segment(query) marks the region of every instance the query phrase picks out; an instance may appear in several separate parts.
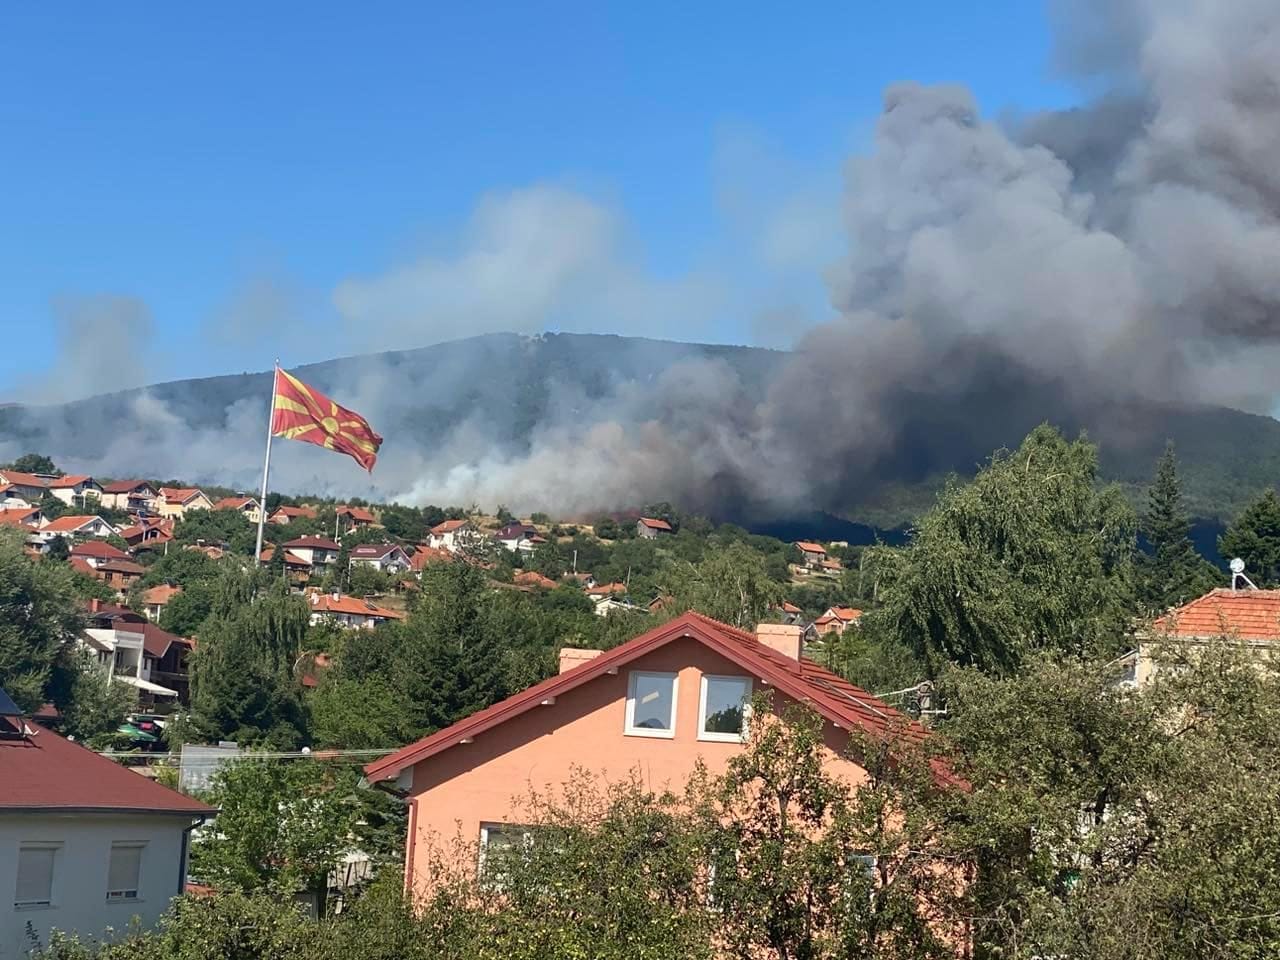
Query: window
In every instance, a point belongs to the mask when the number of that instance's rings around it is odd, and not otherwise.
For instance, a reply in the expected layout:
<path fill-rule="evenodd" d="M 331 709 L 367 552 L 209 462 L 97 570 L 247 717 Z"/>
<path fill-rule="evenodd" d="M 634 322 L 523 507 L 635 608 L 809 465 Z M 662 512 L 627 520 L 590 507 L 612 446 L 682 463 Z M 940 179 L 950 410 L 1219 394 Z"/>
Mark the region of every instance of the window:
<path fill-rule="evenodd" d="M 137 900 L 139 896 L 139 880 L 142 856 L 144 845 L 140 843 L 113 843 L 111 847 L 107 885 L 107 900 L 114 901 Z"/>
<path fill-rule="evenodd" d="M 625 732 L 630 735 L 670 738 L 674 736 L 677 677 L 672 673 L 631 672 L 629 680 Z"/>
<path fill-rule="evenodd" d="M 701 688 L 699 740 L 739 742 L 743 739 L 752 688 L 751 678 L 703 675 Z"/>
<path fill-rule="evenodd" d="M 49 906 L 52 902 L 52 891 L 55 860 L 60 844 L 22 844 L 19 849 L 16 887 L 14 901 L 15 907 Z"/>
<path fill-rule="evenodd" d="M 482 881 L 493 889 L 502 890 L 509 886 L 511 857 L 524 857 L 532 843 L 532 828 L 523 825 L 490 823 L 480 825 L 479 871 Z"/>

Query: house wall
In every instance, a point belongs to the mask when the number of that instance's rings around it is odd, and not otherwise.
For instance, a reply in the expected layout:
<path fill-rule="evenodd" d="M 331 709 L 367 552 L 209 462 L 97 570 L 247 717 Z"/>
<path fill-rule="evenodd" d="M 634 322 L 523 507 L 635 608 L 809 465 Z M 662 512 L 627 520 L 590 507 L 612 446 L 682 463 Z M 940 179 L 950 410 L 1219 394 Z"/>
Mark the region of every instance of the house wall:
<path fill-rule="evenodd" d="M 39 939 L 46 944 L 52 928 L 97 938 L 103 936 L 108 927 L 123 933 L 135 916 L 145 926 L 153 926 L 178 891 L 184 874 L 182 834 L 192 821 L 188 817 L 147 813 L 107 815 L 40 813 L 0 813 L 0 960 L 18 960 L 30 947 L 25 927 L 30 923 Z M 54 859 L 52 907 L 15 908 L 14 904 L 19 847 L 24 842 L 60 843 Z M 139 900 L 107 903 L 107 877 L 111 844 L 118 841 L 145 842 L 139 878 Z"/>
<path fill-rule="evenodd" d="M 564 784 L 576 766 L 618 782 L 635 771 L 649 788 L 682 791 L 700 757 L 713 775 L 723 771 L 729 759 L 743 749 L 742 744 L 699 740 L 701 675 L 745 676 L 744 670 L 693 639 L 677 640 L 621 668 L 616 676 L 606 674 L 557 698 L 555 704 L 539 707 L 476 737 L 473 743 L 457 745 L 414 766 L 409 794 L 413 801 L 405 879 L 417 895 L 430 888 L 429 865 L 433 851 L 449 851 L 457 838 L 468 844 L 477 844 L 482 822 L 521 822 L 521 803 L 533 788 L 542 791 Z M 629 673 L 636 671 L 677 672 L 675 736 L 671 739 L 626 735 L 624 729 Z M 848 736 L 827 723 L 828 760 L 831 771 L 854 786 L 866 781 L 865 770 L 841 757 Z M 781 709 L 790 701 L 775 694 L 775 709 Z M 769 689 L 756 680 L 754 691 Z"/>

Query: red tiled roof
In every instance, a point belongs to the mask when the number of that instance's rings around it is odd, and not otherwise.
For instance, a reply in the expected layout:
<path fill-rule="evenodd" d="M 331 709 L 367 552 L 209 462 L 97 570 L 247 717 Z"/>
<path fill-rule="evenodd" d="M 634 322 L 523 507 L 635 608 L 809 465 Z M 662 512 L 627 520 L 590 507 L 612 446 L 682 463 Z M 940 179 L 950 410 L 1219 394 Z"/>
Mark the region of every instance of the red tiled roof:
<path fill-rule="evenodd" d="M 1280 590 L 1232 590 L 1228 588 L 1219 588 L 1168 613 L 1154 622 L 1155 629 L 1170 636 L 1186 638 L 1209 638 L 1225 636 L 1248 640 L 1280 640 Z"/>
<path fill-rule="evenodd" d="M 146 481 L 140 480 L 124 480 L 110 483 L 103 486 L 103 493 L 120 494 L 127 494 L 145 487 L 150 489 L 152 485 Z"/>
<path fill-rule="evenodd" d="M 127 553 L 102 540 L 91 540 L 74 545 L 69 552 L 72 557 L 92 557 L 96 558 L 126 560 L 130 557 Z"/>
<path fill-rule="evenodd" d="M 375 516 L 368 510 L 364 508 L 346 505 L 341 505 L 335 511 L 338 516 L 347 516 L 356 521 L 374 523 L 376 520 Z"/>
<path fill-rule="evenodd" d="M 817 553 L 826 554 L 825 548 L 815 542 L 805 541 L 796 541 L 795 546 L 801 551 L 807 553 Z"/>
<path fill-rule="evenodd" d="M 69 560 L 70 567 L 77 572 L 91 576 L 94 576 L 96 572 L 95 568 L 86 560 L 80 556 L 71 556 Z"/>
<path fill-rule="evenodd" d="M 203 493 L 197 488 L 177 488 L 161 487 L 159 493 L 162 498 L 171 503 L 177 503 L 182 504 Z"/>
<path fill-rule="evenodd" d="M 281 505 L 272 515 L 282 514 L 287 517 L 292 518 L 300 518 L 315 519 L 317 516 L 316 508 L 291 506 Z"/>
<path fill-rule="evenodd" d="M 0 471 L 0 475 L 2 475 L 9 484 L 18 485 L 29 487 L 46 488 L 49 481 L 42 477 L 34 474 L 14 471 L 5 469 Z"/>
<path fill-rule="evenodd" d="M 759 642 L 755 636 L 694 612 L 689 612 L 634 639 L 422 739 L 366 766 L 365 774 L 372 783 L 395 778 L 400 771 L 535 708 L 549 697 L 561 695 L 671 642 L 685 637 L 695 639 L 798 701 L 806 703 L 826 719 L 849 730 L 854 726 L 875 734 L 893 734 L 918 744 L 929 736 L 924 727 L 868 693 L 807 659 L 794 660 Z M 954 777 L 935 767 L 941 779 L 954 783 Z"/>
<path fill-rule="evenodd" d="M 146 605 L 165 605 L 175 596 L 182 592 L 182 587 L 165 584 L 161 584 L 144 590 L 142 594 L 142 602 Z"/>
<path fill-rule="evenodd" d="M 284 557 L 284 563 L 286 567 L 292 566 L 310 568 L 312 564 L 286 549 Z M 261 556 L 261 562 L 264 564 L 269 563 L 274 557 L 275 547 L 268 547 L 263 549 Z"/>
<path fill-rule="evenodd" d="M 454 561 L 454 556 L 446 550 L 418 545 L 410 559 L 411 569 L 419 572 L 431 563 L 440 562 L 450 562 Z"/>
<path fill-rule="evenodd" d="M 240 510 L 251 504 L 257 505 L 255 499 L 248 497 L 225 497 L 216 502 L 213 506 L 215 510 L 231 509 Z"/>
<path fill-rule="evenodd" d="M 625 594 L 627 591 L 627 585 L 615 582 L 606 584 L 599 584 L 593 587 L 588 587 L 584 589 L 587 594 L 609 595 L 618 594 Z"/>
<path fill-rule="evenodd" d="M 352 558 L 369 559 L 380 559 L 400 548 L 395 544 L 365 544 L 354 547 L 350 554 Z"/>
<path fill-rule="evenodd" d="M 469 522 L 464 519 L 454 519 L 444 521 L 431 528 L 431 534 L 442 535 L 460 529 Z"/>
<path fill-rule="evenodd" d="M 92 515 L 76 515 L 74 516 L 63 516 L 51 521 L 41 528 L 41 532 L 60 533 L 71 533 L 100 518 Z"/>
<path fill-rule="evenodd" d="M 515 575 L 513 579 L 514 583 L 524 586 L 532 586 L 547 589 L 554 589 L 557 585 L 555 581 L 535 571 L 523 571 Z"/>
<path fill-rule="evenodd" d="M 672 531 L 671 525 L 665 520 L 652 518 L 640 517 L 639 522 L 647 527 L 655 530 Z"/>
<path fill-rule="evenodd" d="M 61 489 L 70 488 L 88 482 L 92 482 L 93 478 L 87 475 L 64 475 L 64 476 L 47 481 L 47 487 L 51 489 Z"/>
<path fill-rule="evenodd" d="M 99 565 L 97 569 L 101 572 L 123 574 L 133 576 L 141 576 L 146 572 L 145 568 L 139 564 L 126 558 L 127 559 L 113 559 Z"/>
<path fill-rule="evenodd" d="M 32 518 L 40 513 L 39 508 L 15 508 L 0 510 L 0 525 L 11 526 L 32 525 Z"/>
<path fill-rule="evenodd" d="M 28 725 L 34 732 L 25 738 L 0 737 L 0 780 L 5 786 L 0 792 L 0 811 L 81 811 L 171 813 L 192 816 L 208 816 L 216 812 L 213 808 L 135 773 L 44 728 Z"/>
<path fill-rule="evenodd" d="M 330 594 L 313 594 L 311 606 L 312 611 L 369 617 L 379 617 L 389 619 L 403 619 L 403 615 L 398 612 L 379 607 L 371 602 L 344 595 L 335 598 Z"/>
<path fill-rule="evenodd" d="M 146 653 L 158 659 L 162 658 L 167 652 L 170 646 L 175 643 L 190 648 L 194 645 L 191 640 L 170 633 L 151 623 L 146 623 L 142 628 L 144 640 L 144 649 Z"/>
<path fill-rule="evenodd" d="M 845 607 L 831 607 L 828 612 L 837 618 L 847 623 L 859 620 L 863 612 L 859 609 L 845 606 Z"/>
<path fill-rule="evenodd" d="M 308 535 L 294 539 L 283 544 L 286 549 L 316 549 L 336 551 L 340 549 L 338 544 L 332 540 L 317 536 Z"/>

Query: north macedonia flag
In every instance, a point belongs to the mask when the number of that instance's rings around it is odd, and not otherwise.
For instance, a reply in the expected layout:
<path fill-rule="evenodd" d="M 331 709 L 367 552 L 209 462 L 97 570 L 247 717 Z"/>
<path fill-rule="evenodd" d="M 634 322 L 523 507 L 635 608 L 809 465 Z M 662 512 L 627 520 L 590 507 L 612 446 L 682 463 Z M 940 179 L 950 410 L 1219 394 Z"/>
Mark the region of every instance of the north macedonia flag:
<path fill-rule="evenodd" d="M 372 471 L 382 439 L 363 417 L 335 403 L 319 391 L 307 385 L 282 369 L 277 369 L 271 422 L 272 435 L 315 444 L 331 450 L 349 455 L 367 470 Z"/>

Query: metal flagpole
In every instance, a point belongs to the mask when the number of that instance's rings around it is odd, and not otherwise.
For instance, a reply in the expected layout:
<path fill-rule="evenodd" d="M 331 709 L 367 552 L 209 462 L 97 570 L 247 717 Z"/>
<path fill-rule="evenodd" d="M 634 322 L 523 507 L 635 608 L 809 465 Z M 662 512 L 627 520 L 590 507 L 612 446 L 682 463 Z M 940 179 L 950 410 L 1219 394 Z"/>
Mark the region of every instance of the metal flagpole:
<path fill-rule="evenodd" d="M 279 362 L 277 357 L 274 365 L 268 421 L 266 447 L 263 476 L 259 506 L 259 519 L 257 531 L 255 554 L 255 563 L 260 563 L 263 543 L 266 514 L 266 503 L 271 453 L 272 435 L 271 423 L 273 418 L 275 398 L 278 384 Z"/>

